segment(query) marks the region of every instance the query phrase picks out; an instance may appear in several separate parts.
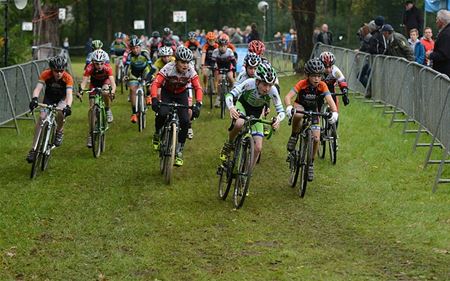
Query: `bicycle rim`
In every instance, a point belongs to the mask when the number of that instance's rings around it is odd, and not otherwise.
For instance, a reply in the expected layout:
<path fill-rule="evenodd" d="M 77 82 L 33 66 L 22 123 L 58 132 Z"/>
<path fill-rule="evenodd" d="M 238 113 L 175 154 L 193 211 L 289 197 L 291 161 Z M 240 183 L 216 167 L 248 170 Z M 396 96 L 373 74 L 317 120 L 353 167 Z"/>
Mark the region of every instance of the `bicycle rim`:
<path fill-rule="evenodd" d="M 49 161 L 51 157 L 51 148 L 55 139 L 56 135 L 55 137 L 56 128 L 54 124 L 51 129 L 51 132 L 48 139 L 45 143 L 42 152 L 42 157 L 41 170 L 44 171 L 47 169 Z"/>
<path fill-rule="evenodd" d="M 301 165 L 299 154 L 300 156 L 300 142 L 295 146 L 298 146 L 294 151 L 290 153 L 289 157 L 290 173 L 289 183 L 292 188 L 296 186 L 297 183 Z"/>
<path fill-rule="evenodd" d="M 221 112 L 221 116 L 220 114 L 221 119 L 224 119 L 225 115 L 225 97 L 224 99 L 226 92 L 226 87 L 222 85 L 221 87 L 220 96 L 220 102 Z"/>
<path fill-rule="evenodd" d="M 94 105 L 91 116 L 92 120 L 91 121 L 91 133 L 92 146 L 93 156 L 96 158 L 100 156 L 101 150 L 101 146 L 100 139 L 101 131 L 102 125 L 101 127 L 102 120 L 100 108 L 99 109 L 98 105 Z"/>
<path fill-rule="evenodd" d="M 309 165 L 312 158 L 312 139 L 311 132 L 309 129 L 306 135 L 306 136 L 302 138 L 301 152 L 301 179 L 299 187 L 299 195 L 302 199 L 303 198 L 306 192 L 306 191 L 308 180 Z"/>
<path fill-rule="evenodd" d="M 45 124 L 41 130 L 38 140 L 36 148 L 36 153 L 33 163 L 32 161 L 32 165 L 30 177 L 32 179 L 36 176 L 37 172 L 38 168 L 39 170 L 39 165 L 42 159 L 42 152 L 44 148 L 45 134 L 47 130 L 48 124 Z"/>
<path fill-rule="evenodd" d="M 160 173 L 163 174 L 164 174 L 165 168 L 165 155 L 168 148 L 167 149 L 167 145 L 169 142 L 169 130 L 166 130 L 165 127 L 163 127 L 161 132 L 160 145 L 159 153 L 160 161 Z"/>
<path fill-rule="evenodd" d="M 319 157 L 322 159 L 324 159 L 326 154 L 326 145 L 328 136 L 327 132 L 328 124 L 327 120 L 323 117 L 321 117 L 321 123 L 320 142 L 319 141 L 320 146 L 318 152 Z"/>
<path fill-rule="evenodd" d="M 165 155 L 165 182 L 170 185 L 172 183 L 173 169 L 175 158 L 177 142 L 177 126 L 174 122 L 173 124 L 172 122 L 169 136 L 170 136 L 169 140 L 167 153 Z"/>
<path fill-rule="evenodd" d="M 102 154 L 105 151 L 106 147 L 106 135 L 104 131 L 100 136 L 100 147 Z"/>
<path fill-rule="evenodd" d="M 208 85 L 207 86 L 208 92 L 210 103 L 210 109 L 214 108 L 213 107 L 213 87 L 212 78 L 210 77 L 208 77 L 208 82 L 207 80 Z"/>
<path fill-rule="evenodd" d="M 232 162 L 229 157 L 228 157 L 225 163 L 218 168 L 219 182 L 218 191 L 218 195 L 220 199 L 224 200 L 227 198 L 230 188 L 231 188 L 232 180 L 231 172 L 233 168 Z"/>
<path fill-rule="evenodd" d="M 337 161 L 337 139 L 336 124 L 332 124 L 330 127 L 330 134 L 329 134 L 331 138 L 330 139 L 329 147 L 330 153 L 330 159 L 332 164 L 335 165 Z"/>
<path fill-rule="evenodd" d="M 254 146 L 253 138 L 251 136 L 247 136 L 242 139 L 240 144 L 241 148 L 239 151 L 239 155 L 237 159 L 237 172 L 235 182 L 235 187 L 233 197 L 234 204 L 237 209 L 241 208 L 243 205 L 246 197 L 250 182 L 252 172 L 251 167 L 253 160 L 254 154 L 253 150 Z"/>

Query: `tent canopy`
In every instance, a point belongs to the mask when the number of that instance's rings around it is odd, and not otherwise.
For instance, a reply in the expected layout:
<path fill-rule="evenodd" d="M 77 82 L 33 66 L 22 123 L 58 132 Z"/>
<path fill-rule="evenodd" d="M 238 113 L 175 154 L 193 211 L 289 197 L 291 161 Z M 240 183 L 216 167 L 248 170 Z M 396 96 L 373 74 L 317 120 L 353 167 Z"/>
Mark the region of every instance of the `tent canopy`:
<path fill-rule="evenodd" d="M 448 0 L 425 0 L 425 11 L 428 12 L 436 12 L 440 10 L 441 9 L 445 9 L 450 10 L 450 1 Z"/>

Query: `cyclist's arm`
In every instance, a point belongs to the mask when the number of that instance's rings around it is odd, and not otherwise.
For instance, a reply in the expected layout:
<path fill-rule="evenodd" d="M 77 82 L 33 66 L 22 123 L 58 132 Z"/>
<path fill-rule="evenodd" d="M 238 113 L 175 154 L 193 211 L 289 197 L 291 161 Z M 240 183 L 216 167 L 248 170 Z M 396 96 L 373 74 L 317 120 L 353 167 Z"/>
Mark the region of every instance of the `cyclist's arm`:
<path fill-rule="evenodd" d="M 79 90 L 85 90 L 88 82 L 89 76 L 83 76 L 82 81 L 80 87 L 82 88 Z"/>
<path fill-rule="evenodd" d="M 294 89 L 291 89 L 287 95 L 285 96 L 284 100 L 286 107 L 291 106 L 291 101 L 297 94 Z"/>
<path fill-rule="evenodd" d="M 244 91 L 245 87 L 246 84 L 249 79 L 243 82 L 243 83 L 236 86 L 227 94 L 225 96 L 225 101 L 228 109 L 230 110 L 235 107 L 234 102 L 234 98 L 238 99 Z"/>
<path fill-rule="evenodd" d="M 280 97 L 278 93 L 278 90 L 274 87 L 276 86 L 272 86 L 270 95 L 271 94 L 274 105 L 277 112 L 278 113 L 276 119 L 277 117 L 277 123 L 281 122 L 285 117 L 285 111 Z"/>
<path fill-rule="evenodd" d="M 32 98 L 39 97 L 40 94 L 44 86 L 44 83 L 42 81 L 38 81 L 38 82 L 34 90 L 33 91 Z"/>
<path fill-rule="evenodd" d="M 66 105 L 71 106 L 73 101 L 73 95 L 72 97 L 73 91 L 73 78 L 67 73 L 65 73 L 62 79 L 66 84 L 66 94 L 65 101 Z"/>
<path fill-rule="evenodd" d="M 115 78 L 113 75 L 108 77 L 111 83 L 111 94 L 115 94 L 116 91 L 116 87 Z"/>
<path fill-rule="evenodd" d="M 202 103 L 202 101 L 203 93 L 202 88 L 199 81 L 199 76 L 197 75 L 195 75 L 191 80 L 192 85 L 195 91 L 196 98 L 195 96 L 196 101 Z"/>
<path fill-rule="evenodd" d="M 332 112 L 337 112 L 337 108 L 335 103 L 331 95 L 331 93 L 327 92 L 329 93 L 324 93 L 325 95 L 325 97 L 324 97 L 328 105 L 329 105 Z"/>
<path fill-rule="evenodd" d="M 201 66 L 205 66 L 206 56 L 206 51 L 204 50 L 202 50 L 201 57 Z"/>
<path fill-rule="evenodd" d="M 165 76 L 162 75 L 159 71 L 156 77 L 151 86 L 151 97 L 153 98 L 157 98 L 158 94 L 158 89 L 160 89 L 165 81 Z"/>

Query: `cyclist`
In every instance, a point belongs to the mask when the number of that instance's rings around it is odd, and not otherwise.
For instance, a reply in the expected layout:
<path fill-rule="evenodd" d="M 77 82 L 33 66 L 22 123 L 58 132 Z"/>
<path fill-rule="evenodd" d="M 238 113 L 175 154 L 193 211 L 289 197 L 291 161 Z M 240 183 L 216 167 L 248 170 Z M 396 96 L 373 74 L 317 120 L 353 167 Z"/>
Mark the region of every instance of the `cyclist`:
<path fill-rule="evenodd" d="M 184 44 L 184 46 L 188 48 L 192 51 L 194 56 L 194 60 L 193 61 L 195 66 L 198 66 L 198 64 L 197 60 L 199 59 L 201 52 L 201 47 L 199 42 L 197 39 L 196 33 L 191 31 L 191 32 L 188 33 L 188 39 Z"/>
<path fill-rule="evenodd" d="M 161 89 L 161 102 L 174 102 L 188 106 L 188 93 L 187 86 L 191 83 L 195 91 L 196 100 L 196 104 L 193 108 L 193 118 L 199 117 L 203 94 L 199 81 L 198 74 L 189 62 L 193 59 L 192 51 L 183 46 L 179 46 L 175 52 L 176 61 L 166 64 L 158 73 L 151 87 L 152 103 L 152 108 L 157 114 L 155 120 L 155 133 L 153 139 L 153 144 L 155 149 L 159 149 L 160 135 L 160 131 L 169 112 L 169 108 L 165 107 L 159 108 L 159 101 L 157 97 L 158 89 Z M 183 151 L 187 135 L 189 123 L 189 116 L 187 107 L 178 110 L 180 121 L 180 129 L 178 137 L 178 145 L 176 149 L 176 153 L 175 166 L 183 166 Z"/>
<path fill-rule="evenodd" d="M 155 70 L 152 65 L 152 62 L 149 55 L 148 51 L 140 49 L 142 44 L 141 39 L 135 38 L 130 41 L 131 52 L 128 56 L 126 61 L 125 68 L 126 77 L 123 77 L 128 81 L 128 85 L 130 89 L 130 96 L 132 111 L 131 120 L 132 124 L 137 122 L 137 118 L 135 106 L 134 106 L 136 98 L 136 91 L 139 85 L 138 81 L 138 77 L 140 77 L 146 81 L 152 81 Z M 146 97 L 146 103 L 149 104 L 151 103 L 151 99 L 148 94 Z"/>
<path fill-rule="evenodd" d="M 158 46 L 161 41 L 160 34 L 158 31 L 153 31 L 152 34 L 152 36 L 148 41 L 147 47 L 150 51 L 150 58 L 155 58 L 155 56 L 158 52 Z"/>
<path fill-rule="evenodd" d="M 65 71 L 67 64 L 67 60 L 61 56 L 57 56 L 49 59 L 49 69 L 44 70 L 40 75 L 38 82 L 33 92 L 32 98 L 29 105 L 31 111 L 35 109 L 38 105 L 38 98 L 45 85 L 45 92 L 43 102 L 45 104 L 57 104 L 57 112 L 56 121 L 57 125 L 54 145 L 58 146 L 62 145 L 64 124 L 64 118 L 71 115 L 71 111 L 73 86 L 73 80 L 70 74 Z M 34 161 L 36 154 L 35 148 L 39 137 L 41 128 L 39 122 L 36 122 L 35 131 L 31 150 L 29 152 L 26 158 L 27 162 L 31 163 Z M 47 117 L 47 110 L 43 108 L 40 112 L 40 119 L 43 120 Z"/>
<path fill-rule="evenodd" d="M 268 63 L 261 63 L 256 70 L 256 78 L 251 78 L 246 80 L 232 89 L 230 93 L 226 95 L 226 103 L 232 119 L 232 124 L 229 130 L 229 136 L 228 140 L 224 145 L 221 152 L 220 159 L 224 161 L 228 158 L 230 152 L 233 148 L 233 142 L 244 124 L 244 120 L 239 118 L 241 113 L 247 116 L 252 116 L 259 117 L 263 112 L 264 108 L 271 99 L 276 107 L 277 116 L 271 128 L 277 129 L 282 121 L 285 117 L 285 113 L 282 102 L 277 90 L 274 85 L 277 75 L 272 66 Z M 252 165 L 253 168 L 262 149 L 263 138 L 264 136 L 263 127 L 260 122 L 252 126 L 252 135 L 255 143 L 254 148 L 254 159 Z M 233 99 L 238 99 L 235 105 Z"/>
<path fill-rule="evenodd" d="M 349 105 L 348 90 L 348 85 L 344 76 L 339 68 L 335 64 L 335 56 L 330 52 L 325 51 L 321 53 L 319 57 L 325 67 L 325 75 L 324 82 L 328 85 L 329 90 L 332 94 L 332 96 L 337 108 L 339 108 L 339 103 L 337 97 L 334 95 L 335 91 L 335 87 L 336 83 L 337 83 L 343 95 L 342 100 L 345 106 Z M 322 108 L 320 104 L 319 109 Z"/>
<path fill-rule="evenodd" d="M 231 42 L 229 36 L 225 33 L 223 33 L 219 36 L 218 41 L 221 40 L 226 41 L 228 42 L 227 47 L 230 48 L 234 55 L 236 59 L 234 64 L 233 65 L 233 74 L 235 77 L 237 67 L 238 53 L 237 55 L 236 47 Z"/>
<path fill-rule="evenodd" d="M 127 51 L 128 47 L 125 41 L 126 36 L 124 33 L 120 32 L 116 32 L 114 35 L 115 39 L 111 44 L 110 49 L 111 58 L 115 59 L 114 60 L 115 68 L 115 73 L 118 73 L 118 62 L 117 60 L 124 56 L 125 52 Z"/>
<path fill-rule="evenodd" d="M 111 109 L 111 100 L 114 97 L 116 89 L 115 79 L 113 74 L 112 67 L 108 64 L 106 64 L 107 53 L 102 50 L 97 50 L 93 52 L 92 61 L 85 70 L 81 84 L 81 89 L 86 89 L 87 84 L 90 78 L 89 90 L 100 86 L 104 90 L 109 92 L 103 92 L 103 99 L 105 103 L 105 107 L 107 118 L 107 122 L 109 123 L 113 122 L 113 115 Z M 90 104 L 90 108 L 88 114 L 88 120 L 91 120 L 91 109 L 93 105 L 93 99 L 89 99 Z M 87 143 L 87 147 L 92 147 L 92 142 L 90 134 L 88 134 Z"/>
<path fill-rule="evenodd" d="M 246 79 L 255 77 L 255 73 L 257 68 L 261 62 L 261 60 L 260 56 L 255 53 L 249 52 L 244 59 L 244 64 L 241 71 L 238 75 L 235 82 L 235 85 L 238 85 L 245 81 Z"/>
<path fill-rule="evenodd" d="M 175 53 L 175 49 L 176 50 L 178 44 L 177 43 L 172 37 L 172 32 L 169 27 L 165 27 L 163 30 L 163 35 L 161 39 L 161 41 L 158 46 L 158 48 L 161 48 L 163 46 L 167 46 L 172 48 Z"/>
<path fill-rule="evenodd" d="M 213 32 L 208 32 L 205 37 L 206 37 L 207 41 L 202 48 L 201 65 L 202 66 L 203 82 L 204 87 L 206 88 L 207 82 L 208 77 L 210 72 L 214 65 L 214 61 L 212 61 L 212 54 L 214 50 L 218 48 L 218 44 L 216 42 L 216 34 Z"/>
<path fill-rule="evenodd" d="M 227 71 L 226 75 L 231 89 L 234 83 L 233 71 L 235 63 L 236 63 L 236 59 L 232 50 L 228 46 L 229 41 L 225 38 L 221 37 L 218 41 L 219 47 L 213 51 L 211 59 L 214 63 L 214 68 L 215 84 L 216 92 L 218 92 L 219 72 L 220 69 L 226 69 Z M 216 100 L 214 106 L 216 107 L 220 107 L 220 95 L 217 95 Z"/>
<path fill-rule="evenodd" d="M 326 83 L 321 80 L 325 70 L 325 67 L 319 58 L 315 58 L 307 61 L 304 68 L 307 78 L 299 81 L 296 84 L 284 98 L 288 117 L 293 119 L 292 124 L 292 130 L 291 135 L 287 144 L 287 149 L 289 152 L 294 150 L 301 127 L 303 116 L 303 114 L 295 113 L 292 117 L 293 109 L 305 111 L 319 111 L 318 102 L 323 97 L 330 107 L 332 112 L 332 115 L 328 121 L 332 124 L 338 120 L 338 115 L 337 108 L 332 98 Z M 308 181 L 312 181 L 314 176 L 313 163 L 314 165 L 314 158 L 317 153 L 320 139 L 320 134 L 319 117 L 313 119 L 312 133 L 314 139 L 312 164 L 309 168 Z M 294 106 L 291 105 L 291 101 L 295 96 Z"/>
<path fill-rule="evenodd" d="M 158 59 L 155 61 L 153 65 L 156 69 L 156 71 L 158 71 L 163 68 L 166 64 L 170 62 L 175 61 L 175 57 L 173 55 L 173 50 L 171 47 L 163 46 L 158 50 Z"/>
<path fill-rule="evenodd" d="M 89 53 L 86 59 L 86 61 L 84 69 L 92 62 L 92 55 L 94 51 L 96 50 L 102 49 L 103 45 L 102 41 L 98 40 L 93 40 L 91 46 L 92 44 L 92 49 L 95 50 Z M 109 56 L 107 56 L 107 58 L 106 63 L 110 64 Z"/>
<path fill-rule="evenodd" d="M 265 45 L 262 41 L 258 40 L 252 40 L 248 45 L 248 52 L 256 53 L 256 54 L 260 56 L 263 62 L 267 62 L 268 61 L 267 59 L 263 57 L 263 55 L 265 51 Z"/>

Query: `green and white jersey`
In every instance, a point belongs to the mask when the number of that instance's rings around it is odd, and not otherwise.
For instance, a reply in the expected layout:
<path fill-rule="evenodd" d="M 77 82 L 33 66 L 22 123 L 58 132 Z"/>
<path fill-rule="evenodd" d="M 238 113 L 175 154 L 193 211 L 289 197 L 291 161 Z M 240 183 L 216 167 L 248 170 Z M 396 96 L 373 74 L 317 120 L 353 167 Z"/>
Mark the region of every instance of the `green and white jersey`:
<path fill-rule="evenodd" d="M 245 107 L 247 112 L 250 111 L 257 111 L 262 110 L 265 105 L 270 104 L 270 100 L 272 100 L 278 115 L 277 117 L 280 121 L 284 119 L 285 113 L 282 103 L 281 99 L 275 86 L 272 86 L 269 91 L 266 95 L 261 95 L 258 91 L 255 78 L 249 78 L 240 84 L 234 87 L 229 94 L 226 95 L 226 102 L 228 109 L 234 107 L 233 99 L 237 99 Z"/>

